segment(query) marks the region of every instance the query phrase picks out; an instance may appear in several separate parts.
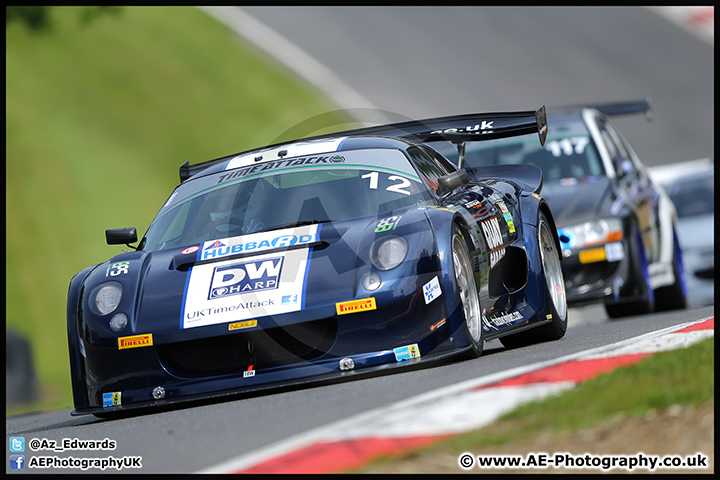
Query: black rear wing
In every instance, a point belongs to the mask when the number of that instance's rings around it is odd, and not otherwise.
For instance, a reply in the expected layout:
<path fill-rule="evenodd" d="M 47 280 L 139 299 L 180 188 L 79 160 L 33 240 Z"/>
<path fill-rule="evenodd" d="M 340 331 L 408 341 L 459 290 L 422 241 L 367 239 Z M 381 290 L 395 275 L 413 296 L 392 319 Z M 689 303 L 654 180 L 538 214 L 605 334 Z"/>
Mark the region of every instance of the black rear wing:
<path fill-rule="evenodd" d="M 445 140 L 456 144 L 460 155 L 458 168 L 462 168 L 464 153 L 464 144 L 468 141 L 481 141 L 537 133 L 541 144 L 544 145 L 547 135 L 547 122 L 546 109 L 544 105 L 535 111 L 466 114 L 431 118 L 422 120 L 416 120 L 331 133 L 276 144 L 262 148 L 273 148 L 303 140 L 315 140 L 351 136 L 390 136 L 416 140 L 423 142 Z M 205 168 L 231 158 L 257 149 L 192 165 L 187 162 L 180 167 L 180 178 L 182 182 Z"/>
<path fill-rule="evenodd" d="M 342 136 L 373 135 L 397 137 L 418 140 L 422 142 L 430 141 L 445 140 L 457 143 L 468 141 L 481 141 L 537 133 L 543 146 L 547 135 L 547 121 L 545 105 L 534 111 L 465 114 L 452 116 L 438 117 L 363 128 L 324 135 L 315 138 L 328 138 Z"/>
<path fill-rule="evenodd" d="M 585 104 L 569 107 L 561 107 L 557 110 L 568 109 L 591 108 L 596 109 L 605 115 L 610 116 L 616 116 L 629 115 L 643 113 L 648 121 L 652 121 L 652 110 L 650 98 L 647 97 L 643 100 L 604 103 L 598 104 Z"/>

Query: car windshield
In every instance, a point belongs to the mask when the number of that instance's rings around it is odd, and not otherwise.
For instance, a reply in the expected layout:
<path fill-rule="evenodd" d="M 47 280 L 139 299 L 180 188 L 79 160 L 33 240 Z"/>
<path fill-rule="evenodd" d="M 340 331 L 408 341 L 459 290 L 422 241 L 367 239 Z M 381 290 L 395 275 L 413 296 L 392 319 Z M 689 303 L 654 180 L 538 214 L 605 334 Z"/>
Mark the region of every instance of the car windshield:
<path fill-rule="evenodd" d="M 467 142 L 466 147 L 464 168 L 506 164 L 532 164 L 542 168 L 544 183 L 585 181 L 606 175 L 598 153 L 587 130 L 582 122 L 570 122 L 563 124 L 549 122 L 549 133 L 544 146 L 540 145 L 537 134 L 478 142 Z M 456 147 L 448 142 L 433 142 L 432 146 L 457 165 L 458 153 Z"/>
<path fill-rule="evenodd" d="M 714 214 L 714 171 L 710 170 L 707 174 L 700 176 L 694 176 L 680 179 L 668 186 L 666 190 L 674 204 L 679 218 L 689 217 L 699 215 Z"/>
<path fill-rule="evenodd" d="M 393 209 L 425 203 L 433 198 L 407 158 L 401 151 L 389 149 L 367 149 L 316 156 L 290 158 L 254 164 L 248 164 L 191 180 L 178 187 L 160 211 L 146 233 L 142 249 L 150 251 L 178 247 L 201 242 L 314 223 L 343 220 L 371 215 L 376 216 Z M 227 166 L 234 166 L 231 160 Z"/>

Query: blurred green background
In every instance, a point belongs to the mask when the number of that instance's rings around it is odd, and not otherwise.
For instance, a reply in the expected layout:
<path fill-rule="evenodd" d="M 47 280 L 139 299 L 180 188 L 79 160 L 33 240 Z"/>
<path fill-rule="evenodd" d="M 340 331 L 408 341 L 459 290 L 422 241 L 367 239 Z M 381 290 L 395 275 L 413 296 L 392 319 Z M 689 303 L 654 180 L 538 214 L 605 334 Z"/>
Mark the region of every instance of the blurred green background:
<path fill-rule="evenodd" d="M 199 9 L 189 7 L 6 7 L 6 329 L 15 329 L 31 341 L 34 366 L 41 386 L 41 401 L 5 412 L 72 407 L 66 332 L 66 294 L 71 277 L 84 267 L 101 262 L 120 252 L 119 247 L 105 245 L 104 229 L 135 226 L 141 235 L 179 180 L 178 167 L 187 160 L 192 164 L 285 140 L 277 136 L 318 115 L 323 119 L 305 134 L 351 128 L 351 119 L 307 85 Z M 16 14 L 24 8 L 24 18 L 41 18 L 33 24 L 22 21 Z"/>

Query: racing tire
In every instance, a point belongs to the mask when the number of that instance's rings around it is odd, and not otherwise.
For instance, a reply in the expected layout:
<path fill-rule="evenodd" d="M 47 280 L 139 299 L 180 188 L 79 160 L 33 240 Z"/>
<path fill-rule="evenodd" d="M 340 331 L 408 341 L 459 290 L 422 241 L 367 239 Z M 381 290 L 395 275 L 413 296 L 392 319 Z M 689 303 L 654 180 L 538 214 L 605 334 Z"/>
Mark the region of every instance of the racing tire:
<path fill-rule="evenodd" d="M 654 294 L 655 298 L 655 311 L 661 311 L 683 309 L 687 308 L 687 294 L 686 279 L 681 250 L 675 229 L 673 229 L 673 273 L 676 281 L 671 285 L 656 289 Z"/>
<path fill-rule="evenodd" d="M 551 224 L 545 215 L 541 211 L 538 221 L 538 244 L 540 252 L 543 274 L 544 289 L 546 294 L 545 302 L 546 308 L 537 313 L 540 320 L 547 319 L 550 315 L 552 320 L 540 326 L 515 334 L 499 338 L 500 342 L 507 348 L 514 348 L 547 341 L 557 340 L 563 337 L 567 331 L 568 319 L 567 299 L 561 266 L 560 253 L 554 237 Z"/>
<path fill-rule="evenodd" d="M 473 358 L 482 355 L 484 341 L 483 334 L 482 316 L 476 283 L 468 246 L 459 228 L 456 228 L 451 240 L 452 259 L 455 279 L 460 299 L 460 304 L 463 310 L 464 328 L 468 341 L 472 348 L 470 353 Z"/>
<path fill-rule="evenodd" d="M 610 319 L 622 318 L 627 316 L 640 315 L 650 313 L 654 310 L 655 300 L 654 291 L 651 286 L 648 266 L 648 262 L 640 232 L 636 228 L 635 233 L 635 241 L 630 245 L 631 256 L 634 267 L 634 280 L 640 292 L 639 300 L 624 302 L 605 304 L 605 309 L 607 314 Z"/>

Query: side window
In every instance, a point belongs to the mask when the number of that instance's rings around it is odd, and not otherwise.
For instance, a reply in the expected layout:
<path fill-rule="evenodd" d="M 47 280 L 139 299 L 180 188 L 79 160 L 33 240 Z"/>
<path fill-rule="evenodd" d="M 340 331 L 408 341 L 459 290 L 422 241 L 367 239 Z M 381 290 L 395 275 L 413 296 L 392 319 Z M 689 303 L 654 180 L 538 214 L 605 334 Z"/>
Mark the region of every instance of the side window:
<path fill-rule="evenodd" d="M 626 149 L 622 139 L 609 121 L 603 119 L 598 122 L 599 128 L 609 152 L 618 175 L 623 175 L 636 171 L 636 167 L 632 161 L 630 155 Z"/>
<path fill-rule="evenodd" d="M 429 188 L 436 192 L 438 185 L 438 178 L 447 174 L 448 172 L 443 168 L 428 154 L 426 150 L 422 149 L 417 146 L 410 146 L 407 150 L 423 180 Z"/>
<path fill-rule="evenodd" d="M 447 174 L 458 170 L 457 166 L 451 162 L 440 153 L 430 148 L 421 147 L 425 151 L 436 161 L 445 172 Z"/>

